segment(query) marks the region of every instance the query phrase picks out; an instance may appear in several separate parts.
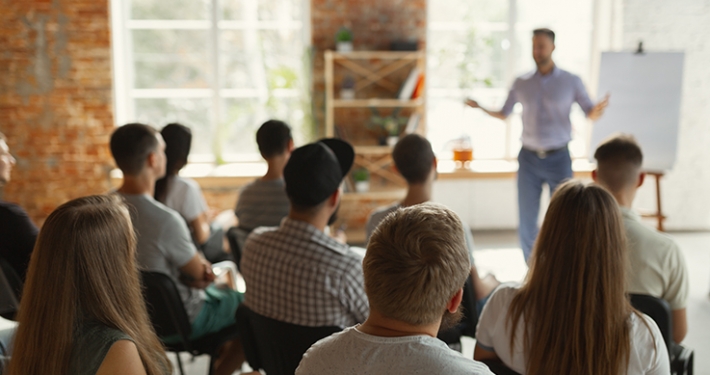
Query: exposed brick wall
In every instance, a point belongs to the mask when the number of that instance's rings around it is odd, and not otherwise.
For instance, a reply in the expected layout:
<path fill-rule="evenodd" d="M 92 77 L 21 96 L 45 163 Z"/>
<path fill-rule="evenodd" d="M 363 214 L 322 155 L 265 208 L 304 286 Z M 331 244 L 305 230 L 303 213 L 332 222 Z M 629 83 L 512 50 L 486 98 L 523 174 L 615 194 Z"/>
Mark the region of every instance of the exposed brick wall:
<path fill-rule="evenodd" d="M 389 0 L 385 1 L 371 0 L 311 0 L 311 28 L 314 57 L 314 69 L 313 73 L 314 89 L 313 99 L 315 111 L 314 115 L 322 135 L 324 123 L 324 101 L 325 97 L 324 74 L 324 51 L 335 48 L 335 35 L 342 26 L 348 27 L 353 33 L 353 44 L 355 50 L 389 50 L 392 41 L 418 40 L 420 49 L 425 49 L 426 37 L 426 0 Z"/>
<path fill-rule="evenodd" d="M 112 113 L 110 23 L 108 0 L 59 0 L 49 1 L 27 0 L 3 0 L 0 4 L 0 130 L 8 136 L 8 145 L 18 160 L 10 183 L 0 192 L 2 199 L 18 203 L 26 209 L 33 220 L 40 224 L 57 205 L 76 197 L 104 192 L 109 189 L 108 171 L 112 164 L 107 144 L 109 135 L 113 127 Z"/>

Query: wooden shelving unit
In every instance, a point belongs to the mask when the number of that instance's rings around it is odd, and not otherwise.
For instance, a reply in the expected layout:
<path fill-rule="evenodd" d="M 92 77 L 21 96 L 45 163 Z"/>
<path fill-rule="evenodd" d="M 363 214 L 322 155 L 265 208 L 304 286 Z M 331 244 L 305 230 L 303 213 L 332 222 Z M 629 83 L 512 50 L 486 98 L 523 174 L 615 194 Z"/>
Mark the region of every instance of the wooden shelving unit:
<path fill-rule="evenodd" d="M 417 133 L 424 133 L 425 96 L 424 91 L 418 98 L 409 100 L 398 100 L 398 93 L 411 69 L 418 68 L 421 72 L 425 72 L 425 51 L 360 51 L 345 53 L 325 51 L 326 121 L 325 135 L 330 138 L 336 135 L 336 125 L 340 126 L 339 122 L 348 119 L 338 115 L 338 111 L 374 108 L 390 109 L 401 108 L 411 115 L 418 113 L 421 117 Z M 360 196 L 364 199 L 376 198 L 397 200 L 404 196 L 405 181 L 394 171 L 391 156 L 392 147 L 386 146 L 375 146 L 376 139 L 345 139 L 355 146 L 356 155 L 354 168 L 366 168 L 370 173 L 372 179 L 378 179 L 379 184 L 369 193 L 353 193 L 353 200 Z M 356 97 L 352 99 L 343 99 L 336 97 L 336 90 L 340 87 L 336 79 L 346 74 L 354 77 L 354 89 Z M 354 126 L 365 126 L 363 123 Z"/>

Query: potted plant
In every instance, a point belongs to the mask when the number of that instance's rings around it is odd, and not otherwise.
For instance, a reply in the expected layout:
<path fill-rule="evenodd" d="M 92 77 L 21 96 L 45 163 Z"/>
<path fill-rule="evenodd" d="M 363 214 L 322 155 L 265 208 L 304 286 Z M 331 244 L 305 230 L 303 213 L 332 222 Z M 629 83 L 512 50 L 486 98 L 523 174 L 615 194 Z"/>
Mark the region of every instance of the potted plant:
<path fill-rule="evenodd" d="M 359 168 L 353 171 L 352 176 L 354 181 L 355 191 L 361 193 L 368 192 L 370 187 L 370 172 L 365 168 Z"/>
<path fill-rule="evenodd" d="M 370 120 L 370 127 L 380 130 L 381 133 L 384 133 L 384 136 L 380 138 L 380 145 L 395 146 L 404 127 L 408 121 L 408 117 L 399 116 L 400 108 L 396 108 L 390 116 L 381 116 L 376 108 L 370 108 L 373 114 Z"/>
<path fill-rule="evenodd" d="M 339 52 L 353 52 L 353 36 L 351 31 L 347 28 L 343 26 L 338 31 L 336 34 L 336 50 Z"/>
<path fill-rule="evenodd" d="M 356 83 L 352 76 L 348 75 L 343 80 L 340 91 L 340 98 L 343 100 L 351 100 L 355 98 L 355 89 Z"/>

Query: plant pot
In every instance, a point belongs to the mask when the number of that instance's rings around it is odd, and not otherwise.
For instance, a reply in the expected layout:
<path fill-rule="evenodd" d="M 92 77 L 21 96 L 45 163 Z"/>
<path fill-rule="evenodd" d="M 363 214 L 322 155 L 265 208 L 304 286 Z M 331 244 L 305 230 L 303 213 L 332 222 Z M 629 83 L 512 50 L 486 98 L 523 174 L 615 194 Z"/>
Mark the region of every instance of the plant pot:
<path fill-rule="evenodd" d="M 337 42 L 336 44 L 336 48 L 337 52 L 352 52 L 353 50 L 353 44 L 351 41 L 343 42 Z"/>
<path fill-rule="evenodd" d="M 399 140 L 399 137 L 397 136 L 388 136 L 386 142 L 388 146 L 393 147 L 396 145 Z"/>
<path fill-rule="evenodd" d="M 356 181 L 355 184 L 355 191 L 359 193 L 364 193 L 369 191 L 370 186 L 370 182 L 368 181 Z"/>
<path fill-rule="evenodd" d="M 340 99 L 345 100 L 353 100 L 355 97 L 355 90 L 353 89 L 341 89 L 340 92 Z"/>

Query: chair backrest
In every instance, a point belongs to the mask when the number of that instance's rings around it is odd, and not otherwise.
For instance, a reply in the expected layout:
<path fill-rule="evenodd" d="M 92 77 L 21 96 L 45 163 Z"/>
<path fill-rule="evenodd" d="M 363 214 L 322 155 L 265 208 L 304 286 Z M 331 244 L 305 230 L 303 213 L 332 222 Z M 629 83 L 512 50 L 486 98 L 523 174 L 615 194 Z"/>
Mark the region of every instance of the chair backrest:
<path fill-rule="evenodd" d="M 23 288 L 23 282 L 21 278 L 15 269 L 10 264 L 6 259 L 0 257 L 0 269 L 4 275 L 8 285 L 14 296 L 17 301 L 16 302 L 20 300 Z"/>
<path fill-rule="evenodd" d="M 633 307 L 645 314 L 655 321 L 659 328 L 670 354 L 671 352 L 671 347 L 673 334 L 672 329 L 672 313 L 669 305 L 665 300 L 648 295 L 636 294 L 630 294 L 630 300 Z"/>
<path fill-rule="evenodd" d="M 153 326 L 156 332 L 159 337 L 166 337 L 175 335 L 179 335 L 186 350 L 190 351 L 190 345 L 189 338 L 191 334 L 191 325 L 175 283 L 168 275 L 159 272 L 147 271 L 141 271 L 143 287 L 143 293 L 149 315 Z"/>
<path fill-rule="evenodd" d="M 230 247 L 232 251 L 233 259 L 238 269 L 240 269 L 240 265 L 242 253 L 242 248 L 245 241 L 250 232 L 245 229 L 236 226 L 229 229 L 226 234 Z"/>
<path fill-rule="evenodd" d="M 237 308 L 236 319 L 237 326 L 242 342 L 247 360 L 253 369 L 262 369 L 269 375 L 293 375 L 304 353 L 317 341 L 334 333 L 342 331 L 340 327 L 335 326 L 313 327 L 300 326 L 271 319 L 254 312 L 243 304 Z"/>

